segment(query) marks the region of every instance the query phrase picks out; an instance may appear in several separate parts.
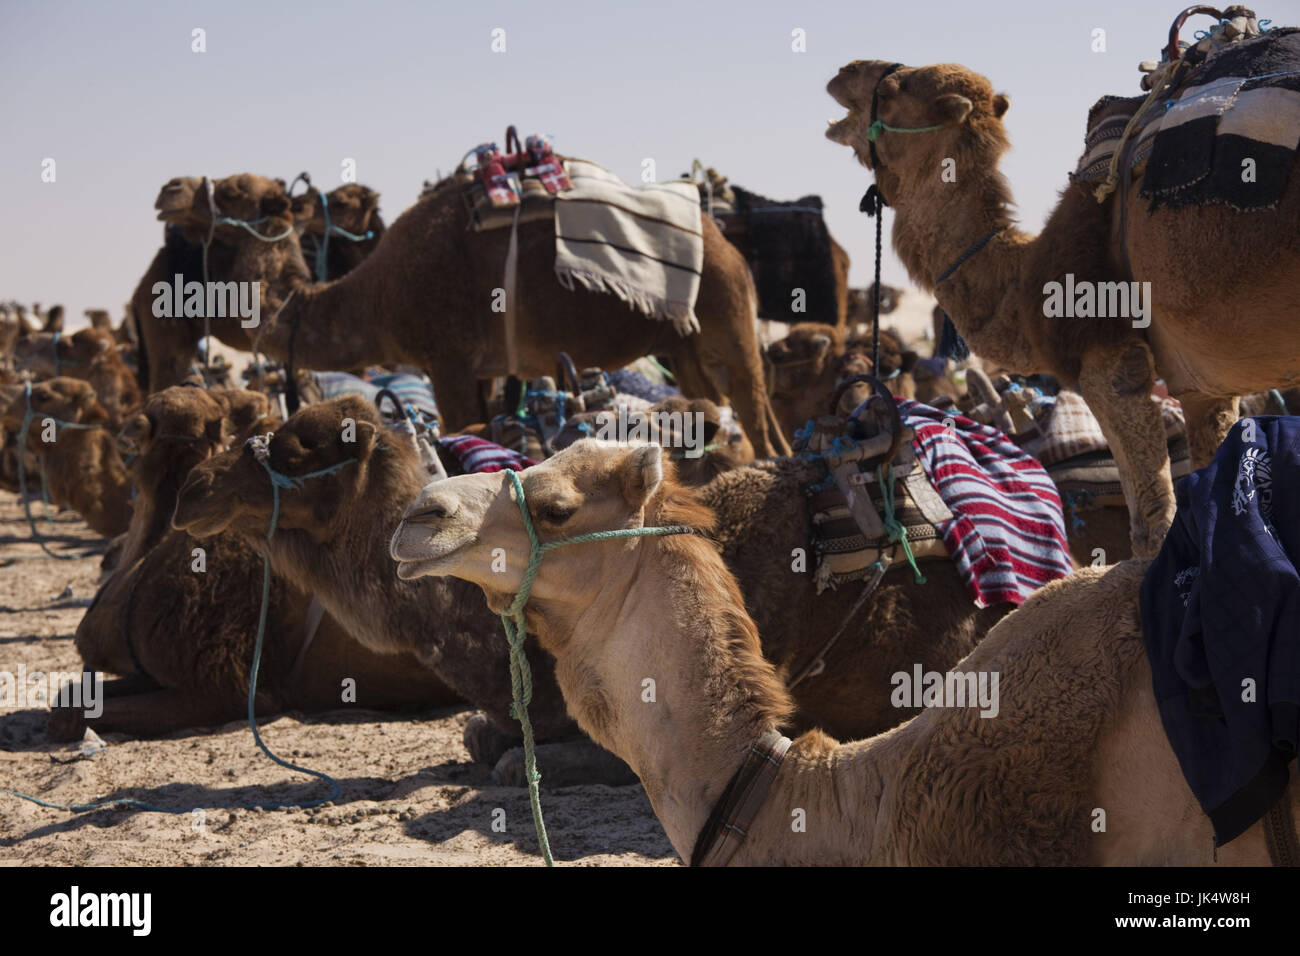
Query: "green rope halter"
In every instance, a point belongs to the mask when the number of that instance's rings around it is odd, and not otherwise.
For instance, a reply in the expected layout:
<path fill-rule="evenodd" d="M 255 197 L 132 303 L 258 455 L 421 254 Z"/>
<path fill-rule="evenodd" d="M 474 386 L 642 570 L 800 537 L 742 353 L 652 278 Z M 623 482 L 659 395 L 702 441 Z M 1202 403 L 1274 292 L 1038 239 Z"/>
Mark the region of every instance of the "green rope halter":
<path fill-rule="evenodd" d="M 906 530 L 896 518 L 894 502 L 895 493 L 892 466 L 885 465 L 877 467 L 877 476 L 882 495 L 882 502 L 884 509 L 883 523 L 891 539 L 901 544 L 908 562 L 913 570 L 916 583 L 921 584 L 928 583 L 920 571 L 909 544 Z M 886 482 L 885 471 L 889 471 L 889 480 Z"/>
<path fill-rule="evenodd" d="M 519 588 L 510 606 L 502 613 L 501 618 L 510 649 L 510 668 L 513 698 L 512 713 L 521 723 L 525 755 L 525 770 L 533 818 L 541 852 L 547 867 L 554 865 L 540 805 L 539 784 L 541 777 L 537 770 L 532 726 L 527 709 L 532 697 L 531 672 L 524 653 L 524 641 L 526 636 L 525 611 L 533 583 L 546 553 L 562 546 L 586 542 L 643 536 L 657 536 L 695 533 L 693 528 L 682 526 L 644 527 L 594 532 L 543 543 L 539 539 L 526 503 L 522 482 L 515 471 L 507 469 L 506 474 L 513 486 L 517 503 L 530 541 L 530 557 Z"/>
<path fill-rule="evenodd" d="M 876 141 L 882 131 L 887 131 L 899 133 L 916 133 L 938 131 L 944 126 L 938 125 L 916 128 L 909 128 L 895 127 L 885 123 L 881 120 L 877 120 L 870 125 L 868 132 L 868 140 L 872 142 Z"/>

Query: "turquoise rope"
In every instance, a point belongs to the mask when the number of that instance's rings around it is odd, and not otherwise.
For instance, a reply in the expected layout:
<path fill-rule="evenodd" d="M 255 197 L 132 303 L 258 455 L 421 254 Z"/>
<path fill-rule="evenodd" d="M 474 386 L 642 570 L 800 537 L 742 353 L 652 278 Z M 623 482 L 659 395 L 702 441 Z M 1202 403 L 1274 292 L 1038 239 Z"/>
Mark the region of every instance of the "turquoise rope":
<path fill-rule="evenodd" d="M 327 278 L 327 255 L 329 239 L 332 234 L 336 235 L 353 242 L 367 241 L 373 238 L 373 230 L 368 230 L 362 235 L 356 235 L 330 222 L 328 207 L 328 197 L 319 187 L 312 185 L 318 196 L 321 203 L 325 226 L 323 239 L 317 249 L 316 258 L 316 277 L 318 282 L 325 282 Z"/>
<path fill-rule="evenodd" d="M 884 525 L 891 539 L 901 544 L 908 562 L 913 570 L 916 583 L 921 584 L 928 583 L 920 571 L 909 544 L 906 530 L 895 517 L 894 502 L 894 486 L 892 466 L 877 466 L 877 476 L 882 493 L 882 501 L 884 508 Z M 889 480 L 884 476 L 887 469 L 889 473 Z"/>
<path fill-rule="evenodd" d="M 1275 388 L 1269 390 L 1269 393 L 1277 403 L 1281 409 L 1283 415 L 1289 416 L 1288 408 L 1284 398 L 1279 390 Z"/>
<path fill-rule="evenodd" d="M 938 125 L 916 128 L 907 128 L 895 127 L 885 123 L 878 119 L 870 125 L 868 132 L 868 139 L 872 142 L 876 141 L 882 131 L 887 131 L 901 133 L 916 133 L 937 131 L 943 128 L 943 125 Z"/>
<path fill-rule="evenodd" d="M 539 784 L 541 777 L 537 769 L 532 726 L 527 709 L 532 697 L 531 672 L 524 653 L 524 641 L 526 636 L 525 611 L 533 583 L 546 553 L 557 548 L 578 543 L 644 536 L 657 536 L 695 533 L 693 528 L 682 526 L 644 527 L 595 532 L 542 543 L 539 539 L 526 503 L 522 482 L 515 471 L 507 469 L 506 474 L 514 489 L 516 500 L 530 541 L 530 557 L 519 588 L 511 604 L 501 615 L 503 626 L 510 648 L 510 668 L 513 698 L 512 713 L 520 721 L 523 734 L 525 757 L 525 770 L 533 818 L 541 852 L 547 867 L 554 865 L 540 805 Z"/>
<path fill-rule="evenodd" d="M 261 607 L 249 685 L 248 704 L 249 725 L 259 749 L 276 764 L 284 768 L 316 777 L 328 783 L 331 789 L 328 796 L 309 802 L 257 804 L 248 809 L 278 810 L 285 807 L 310 808 L 338 799 L 342 789 L 335 779 L 324 773 L 295 765 L 276 756 L 263 741 L 257 727 L 254 705 L 267 619 L 271 575 L 269 550 L 262 551 L 264 569 Z M 33 796 L 6 789 L 4 793 L 51 809 L 79 813 L 120 806 L 173 815 L 187 814 L 200 809 L 231 809 L 220 805 L 179 808 L 166 808 L 131 799 L 118 799 L 88 804 L 64 805 L 47 802 Z M 268 550 L 278 523 L 280 489 L 300 489 L 306 479 L 331 474 L 356 461 L 355 457 L 329 467 L 300 476 L 288 476 L 273 470 L 265 459 L 260 462 L 270 477 L 273 491 L 273 513 L 266 540 Z"/>

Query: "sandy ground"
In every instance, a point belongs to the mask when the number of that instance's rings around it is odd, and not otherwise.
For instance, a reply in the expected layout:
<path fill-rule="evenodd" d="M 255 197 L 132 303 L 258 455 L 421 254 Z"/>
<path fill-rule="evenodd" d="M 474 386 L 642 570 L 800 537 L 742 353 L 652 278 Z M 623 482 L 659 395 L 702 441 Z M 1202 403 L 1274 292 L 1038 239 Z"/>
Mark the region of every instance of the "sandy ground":
<path fill-rule="evenodd" d="M 363 711 L 307 716 L 293 713 L 261 722 L 263 740 L 281 757 L 334 776 L 343 788 L 341 798 L 321 809 L 270 811 L 216 809 L 173 815 L 119 808 L 74 815 L 0 794 L 0 865 L 541 865 L 525 790 L 495 786 L 488 769 L 472 765 L 460 739 L 469 710 L 442 710 L 412 717 Z M 247 725 L 241 722 L 145 741 L 106 733 L 107 751 L 82 759 L 77 745 L 50 744 L 44 734 L 46 710 L 0 708 L 0 790 L 17 790 L 57 804 L 87 803 L 108 798 L 130 798 L 169 808 L 246 806 L 263 802 L 311 801 L 329 792 L 324 783 L 276 766 L 258 750 Z M 44 557 L 0 562 L 0 672 L 80 671 L 73 635 L 98 579 L 99 556 L 62 561 Z M 541 801 L 556 862 L 587 865 L 674 865 L 678 862 L 640 786 L 544 788 Z M 31 538 L 15 495 L 0 491 L 0 555 L 42 554 Z M 43 528 L 55 550 L 77 551 L 104 544 L 70 511 Z M 497 810 L 504 810 L 504 833 L 492 829 Z"/>

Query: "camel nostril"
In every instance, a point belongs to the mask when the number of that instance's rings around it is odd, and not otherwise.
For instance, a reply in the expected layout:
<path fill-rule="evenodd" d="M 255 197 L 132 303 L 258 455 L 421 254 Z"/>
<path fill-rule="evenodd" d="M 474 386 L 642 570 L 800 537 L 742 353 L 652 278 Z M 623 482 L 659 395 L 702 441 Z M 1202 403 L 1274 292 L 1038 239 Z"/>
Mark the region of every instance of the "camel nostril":
<path fill-rule="evenodd" d="M 459 505 L 452 503 L 434 500 L 423 504 L 411 517 L 418 520 L 430 519 L 435 520 L 440 520 L 452 517 L 459 511 Z"/>

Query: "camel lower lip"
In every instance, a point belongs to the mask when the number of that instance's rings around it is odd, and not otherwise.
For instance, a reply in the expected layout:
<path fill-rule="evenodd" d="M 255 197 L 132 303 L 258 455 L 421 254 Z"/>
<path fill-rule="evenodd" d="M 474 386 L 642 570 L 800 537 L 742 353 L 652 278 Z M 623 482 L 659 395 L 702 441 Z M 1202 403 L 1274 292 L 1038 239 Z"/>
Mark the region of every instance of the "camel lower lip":
<path fill-rule="evenodd" d="M 390 552 L 398 566 L 398 575 L 405 580 L 429 574 L 443 566 L 472 543 L 475 538 L 471 536 L 452 543 L 448 547 L 440 548 L 428 539 L 407 549 L 402 547 L 404 535 L 400 535 Z"/>

